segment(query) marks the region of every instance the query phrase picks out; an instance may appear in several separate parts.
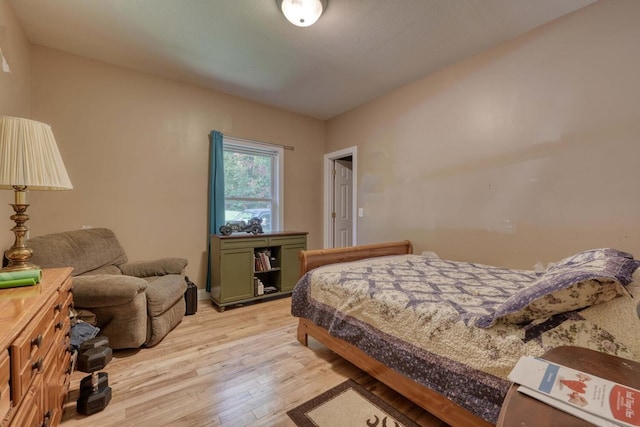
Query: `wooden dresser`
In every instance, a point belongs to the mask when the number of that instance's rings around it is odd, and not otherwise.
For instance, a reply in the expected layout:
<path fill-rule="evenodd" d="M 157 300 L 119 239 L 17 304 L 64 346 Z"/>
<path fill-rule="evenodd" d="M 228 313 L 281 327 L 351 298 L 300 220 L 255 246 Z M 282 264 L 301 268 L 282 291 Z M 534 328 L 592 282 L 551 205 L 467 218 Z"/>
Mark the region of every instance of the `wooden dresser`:
<path fill-rule="evenodd" d="M 72 268 L 44 269 L 41 282 L 34 286 L 0 290 L 0 342 L 2 346 L 0 355 L 0 426 L 53 426 L 59 424 L 69 385 L 71 370 L 70 331 L 70 310 L 72 305 L 71 280 Z"/>

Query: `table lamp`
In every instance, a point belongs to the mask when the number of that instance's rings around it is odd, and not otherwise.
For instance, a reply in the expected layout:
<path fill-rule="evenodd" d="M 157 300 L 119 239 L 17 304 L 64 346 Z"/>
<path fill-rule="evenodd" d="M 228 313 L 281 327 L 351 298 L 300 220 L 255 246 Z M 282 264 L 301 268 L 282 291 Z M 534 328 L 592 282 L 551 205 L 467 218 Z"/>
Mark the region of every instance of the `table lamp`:
<path fill-rule="evenodd" d="M 5 116 L 0 116 L 0 188 L 14 190 L 15 194 L 15 202 L 11 205 L 16 213 L 10 217 L 16 224 L 12 229 L 15 235 L 15 241 L 12 247 L 4 253 L 8 261 L 7 266 L 0 271 L 15 271 L 37 269 L 37 266 L 29 262 L 33 251 L 25 245 L 26 235 L 29 229 L 24 224 L 30 217 L 25 213 L 29 205 L 26 202 L 26 190 L 69 190 L 73 188 L 65 168 L 50 126 L 46 124 L 28 119 Z"/>

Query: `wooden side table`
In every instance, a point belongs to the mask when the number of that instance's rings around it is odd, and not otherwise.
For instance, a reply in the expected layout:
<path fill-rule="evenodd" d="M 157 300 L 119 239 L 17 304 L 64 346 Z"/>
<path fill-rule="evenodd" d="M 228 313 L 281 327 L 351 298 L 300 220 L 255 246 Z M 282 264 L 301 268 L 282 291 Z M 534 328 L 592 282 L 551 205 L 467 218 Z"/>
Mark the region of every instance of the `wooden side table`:
<path fill-rule="evenodd" d="M 606 379 L 640 390 L 640 363 L 609 355 L 585 348 L 570 346 L 562 346 L 553 349 L 544 354 L 541 358 Z M 521 393 L 517 391 L 518 385 L 514 383 L 509 390 L 503 403 L 496 427 L 535 427 L 547 426 L 580 427 L 592 426 L 592 424 Z"/>

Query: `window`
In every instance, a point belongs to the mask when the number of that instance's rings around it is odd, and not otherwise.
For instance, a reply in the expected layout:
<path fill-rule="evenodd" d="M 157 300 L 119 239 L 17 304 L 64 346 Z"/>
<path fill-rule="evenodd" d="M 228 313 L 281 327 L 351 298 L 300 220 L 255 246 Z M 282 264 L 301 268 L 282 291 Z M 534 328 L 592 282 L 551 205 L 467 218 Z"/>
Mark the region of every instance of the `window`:
<path fill-rule="evenodd" d="M 265 232 L 283 229 L 282 213 L 283 163 L 283 148 L 269 145 L 256 143 L 225 136 L 224 141 L 225 221 L 247 221 L 252 218 L 256 217 L 262 220 L 262 227 Z"/>

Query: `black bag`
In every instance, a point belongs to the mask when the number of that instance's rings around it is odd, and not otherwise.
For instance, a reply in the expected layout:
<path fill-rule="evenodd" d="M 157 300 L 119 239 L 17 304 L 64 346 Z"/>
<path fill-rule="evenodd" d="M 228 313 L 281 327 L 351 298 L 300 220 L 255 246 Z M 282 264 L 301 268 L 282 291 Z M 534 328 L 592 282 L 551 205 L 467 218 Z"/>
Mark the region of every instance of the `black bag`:
<path fill-rule="evenodd" d="M 187 284 L 187 289 L 184 296 L 186 304 L 186 310 L 185 315 L 194 315 L 197 311 L 197 302 L 198 298 L 197 293 L 197 287 L 195 283 L 191 282 L 187 276 L 185 276 L 185 280 Z"/>

